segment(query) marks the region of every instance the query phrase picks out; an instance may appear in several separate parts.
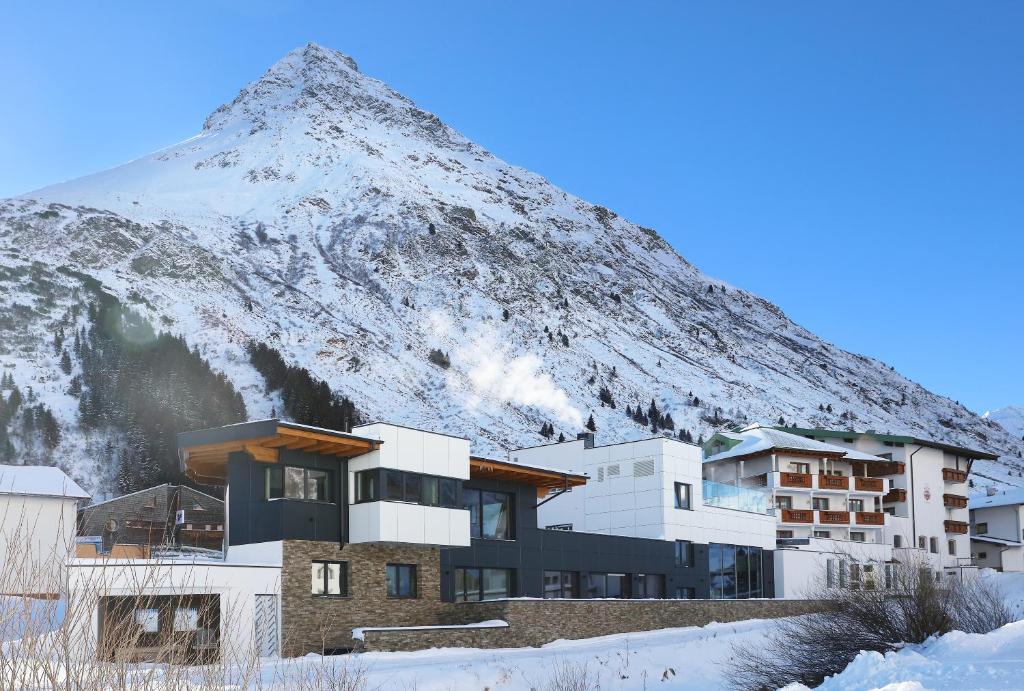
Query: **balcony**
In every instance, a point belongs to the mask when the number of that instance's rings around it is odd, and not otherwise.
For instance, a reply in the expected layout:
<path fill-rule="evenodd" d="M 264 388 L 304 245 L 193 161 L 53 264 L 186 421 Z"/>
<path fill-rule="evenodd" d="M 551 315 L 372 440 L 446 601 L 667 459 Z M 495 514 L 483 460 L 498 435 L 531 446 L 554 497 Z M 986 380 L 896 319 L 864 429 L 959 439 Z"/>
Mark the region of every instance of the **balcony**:
<path fill-rule="evenodd" d="M 702 488 L 702 500 L 704 505 L 728 509 L 771 515 L 773 511 L 770 494 L 766 491 L 710 481 L 703 479 Z"/>
<path fill-rule="evenodd" d="M 943 481 L 952 482 L 962 483 L 967 481 L 967 471 L 950 468 L 942 468 Z"/>
<path fill-rule="evenodd" d="M 819 510 L 818 513 L 819 514 L 818 523 L 824 525 L 850 525 L 850 513 L 846 511 Z"/>
<path fill-rule="evenodd" d="M 903 488 L 892 488 L 882 499 L 883 503 L 905 502 L 907 497 L 907 490 Z"/>
<path fill-rule="evenodd" d="M 857 511 L 856 514 L 856 524 L 866 526 L 885 526 L 885 514 L 882 512 Z"/>
<path fill-rule="evenodd" d="M 969 529 L 969 525 L 967 522 L 951 520 L 945 520 L 944 523 L 945 532 L 952 534 L 967 534 Z"/>
<path fill-rule="evenodd" d="M 848 491 L 850 486 L 849 477 L 820 474 L 817 477 L 818 488 L 822 490 L 835 490 Z"/>
<path fill-rule="evenodd" d="M 812 524 L 814 520 L 814 510 L 790 509 L 783 508 L 781 511 L 781 521 L 784 523 L 793 523 Z"/>
<path fill-rule="evenodd" d="M 881 493 L 885 491 L 885 481 L 879 478 L 863 477 L 854 477 L 854 490 L 860 492 Z"/>
<path fill-rule="evenodd" d="M 952 494 L 943 494 L 943 503 L 945 507 L 954 508 L 967 508 L 968 504 L 968 499 L 964 496 Z"/>
<path fill-rule="evenodd" d="M 812 474 L 787 472 L 779 472 L 779 485 L 783 487 L 811 489 L 813 482 L 813 478 Z"/>

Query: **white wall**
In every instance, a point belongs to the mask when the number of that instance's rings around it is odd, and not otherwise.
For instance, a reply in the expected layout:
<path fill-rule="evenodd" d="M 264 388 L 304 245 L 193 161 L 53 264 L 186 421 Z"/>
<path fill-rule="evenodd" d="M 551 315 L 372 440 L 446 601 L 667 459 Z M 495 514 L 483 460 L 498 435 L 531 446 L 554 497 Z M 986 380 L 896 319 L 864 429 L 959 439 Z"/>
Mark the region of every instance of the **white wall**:
<path fill-rule="evenodd" d="M 582 440 L 512 451 L 509 455 L 513 462 L 558 468 L 589 475 L 587 484 L 538 508 L 538 525 L 572 524 L 575 531 L 669 540 L 689 540 L 700 544 L 715 543 L 751 545 L 773 550 L 775 543 L 775 519 L 771 516 L 703 505 L 702 492 L 702 465 L 700 448 L 671 439 L 657 438 L 585 449 Z M 676 482 L 690 484 L 692 494 L 691 510 L 675 509 L 674 488 Z"/>
<path fill-rule="evenodd" d="M 77 500 L 72 498 L 0 494 L 0 594 L 48 594 L 66 592 L 64 566 L 73 553 L 76 533 Z"/>
<path fill-rule="evenodd" d="M 383 442 L 378 450 L 354 458 L 349 462 L 350 472 L 379 467 L 391 468 L 412 472 L 464 479 L 469 479 L 469 466 L 470 444 L 468 439 L 381 423 L 374 423 L 353 428 L 353 434 L 379 439 Z"/>
<path fill-rule="evenodd" d="M 835 540 L 810 538 L 808 545 L 776 550 L 774 554 L 776 598 L 800 598 L 810 595 L 823 584 L 829 560 L 867 564 L 874 564 L 879 579 L 884 578 L 883 564 L 892 559 L 892 550 L 888 545 L 867 543 L 841 542 Z"/>
<path fill-rule="evenodd" d="M 413 544 L 450 546 L 470 546 L 470 518 L 467 510 L 436 507 L 388 501 L 378 501 L 350 505 L 349 510 L 349 542 L 354 543 L 379 542 L 395 542 Z"/>
<path fill-rule="evenodd" d="M 224 563 L 178 562 L 157 562 L 150 560 L 72 560 L 68 569 L 69 581 L 69 612 L 92 612 L 91 639 L 81 641 L 79 652 L 84 657 L 96 657 L 99 631 L 98 605 L 100 596 L 215 594 L 220 596 L 221 654 L 247 654 L 253 644 L 255 596 L 260 593 L 280 596 L 280 568 L 271 566 L 241 566 Z M 278 611 L 278 623 L 282 619 Z"/>

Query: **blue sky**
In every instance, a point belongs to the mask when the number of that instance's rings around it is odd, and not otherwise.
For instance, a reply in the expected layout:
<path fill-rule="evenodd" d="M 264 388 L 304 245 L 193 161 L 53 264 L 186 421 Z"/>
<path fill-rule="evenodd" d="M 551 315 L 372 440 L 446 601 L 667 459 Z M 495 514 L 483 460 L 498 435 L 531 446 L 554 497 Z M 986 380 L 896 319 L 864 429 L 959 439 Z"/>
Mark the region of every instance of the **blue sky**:
<path fill-rule="evenodd" d="M 915 380 L 978 411 L 1024 401 L 1024 277 L 1024 40 L 1024 3 L 1016 2 L 553 2 L 244 2 L 117 3 L 102 1 L 61 3 L 7 2 L 0 28 L 0 197 L 109 167 L 197 133 L 206 115 L 291 49 L 312 40 L 355 56 L 364 72 L 379 77 L 496 154 L 663 234 L 682 254 L 706 272 L 771 299 L 799 323 L 846 349 L 878 357 Z"/>

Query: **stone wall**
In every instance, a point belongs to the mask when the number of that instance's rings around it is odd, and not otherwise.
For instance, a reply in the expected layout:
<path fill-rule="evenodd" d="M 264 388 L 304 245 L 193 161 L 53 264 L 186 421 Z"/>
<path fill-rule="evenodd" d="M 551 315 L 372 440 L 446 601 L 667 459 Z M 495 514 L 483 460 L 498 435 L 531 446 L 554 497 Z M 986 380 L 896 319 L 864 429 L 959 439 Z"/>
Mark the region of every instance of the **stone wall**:
<path fill-rule="evenodd" d="M 703 625 L 713 622 L 725 622 L 749 619 L 794 616 L 819 611 L 823 603 L 803 600 L 554 600 L 513 599 L 484 602 L 452 604 L 446 615 L 449 623 L 470 623 L 491 620 L 505 620 L 510 626 L 504 629 L 429 629 L 367 632 L 364 644 L 368 650 L 415 650 L 436 647 L 479 647 L 484 648 L 538 646 L 560 639 L 577 639 L 620 633 Z"/>
<path fill-rule="evenodd" d="M 440 561 L 438 547 L 380 543 L 339 545 L 333 542 L 284 541 L 282 577 L 282 655 L 295 656 L 327 649 L 351 649 L 357 644 L 352 638 L 352 628 L 371 626 L 420 626 L 444 623 L 452 619 L 452 604 L 440 600 Z M 314 559 L 348 562 L 348 596 L 338 597 L 315 596 L 311 594 L 311 563 Z M 387 563 L 415 564 L 417 568 L 417 599 L 391 599 L 387 597 L 385 569 Z"/>

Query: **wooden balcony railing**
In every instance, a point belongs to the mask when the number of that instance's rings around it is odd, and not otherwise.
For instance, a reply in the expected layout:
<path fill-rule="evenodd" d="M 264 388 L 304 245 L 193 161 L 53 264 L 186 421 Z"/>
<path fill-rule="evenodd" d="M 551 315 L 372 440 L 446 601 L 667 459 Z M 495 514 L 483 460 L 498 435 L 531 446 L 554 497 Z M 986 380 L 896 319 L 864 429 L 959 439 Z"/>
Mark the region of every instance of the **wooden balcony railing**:
<path fill-rule="evenodd" d="M 780 485 L 785 487 L 802 488 L 810 489 L 812 486 L 812 474 L 785 472 L 780 472 Z"/>
<path fill-rule="evenodd" d="M 964 496 L 952 494 L 943 494 L 943 502 L 945 507 L 956 508 L 967 508 L 968 504 L 968 499 Z"/>
<path fill-rule="evenodd" d="M 943 468 L 942 473 L 944 481 L 951 482 L 958 482 L 962 483 L 967 481 L 967 471 L 948 468 Z"/>
<path fill-rule="evenodd" d="M 850 521 L 850 513 L 846 511 L 819 510 L 819 524 L 838 525 L 849 525 Z"/>
<path fill-rule="evenodd" d="M 900 461 L 875 461 L 871 462 L 852 462 L 853 475 L 863 475 L 871 477 L 883 477 L 893 475 L 901 475 L 905 473 L 905 463 Z"/>
<path fill-rule="evenodd" d="M 906 502 L 907 490 L 903 488 L 892 488 L 887 494 L 883 496 L 882 503 Z"/>
<path fill-rule="evenodd" d="M 859 525 L 864 525 L 881 526 L 885 524 L 885 514 L 881 512 L 874 512 L 860 511 L 856 513 L 856 523 Z"/>
<path fill-rule="evenodd" d="M 967 522 L 951 520 L 946 520 L 944 523 L 945 532 L 955 534 L 967 534 L 969 529 L 969 525 Z"/>
<path fill-rule="evenodd" d="M 814 517 L 814 513 L 812 510 L 790 509 L 781 509 L 781 520 L 785 523 L 813 523 Z"/>
<path fill-rule="evenodd" d="M 861 477 L 854 477 L 854 486 L 856 491 L 871 492 L 881 492 L 884 488 L 884 480 L 879 478 Z"/>
<path fill-rule="evenodd" d="M 849 490 L 849 478 L 844 476 L 837 476 L 820 474 L 818 477 L 818 485 L 819 489 L 824 489 Z"/>

